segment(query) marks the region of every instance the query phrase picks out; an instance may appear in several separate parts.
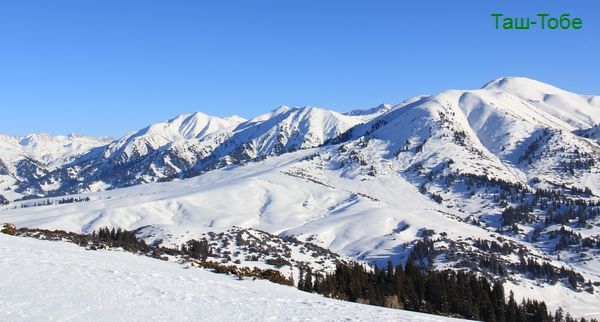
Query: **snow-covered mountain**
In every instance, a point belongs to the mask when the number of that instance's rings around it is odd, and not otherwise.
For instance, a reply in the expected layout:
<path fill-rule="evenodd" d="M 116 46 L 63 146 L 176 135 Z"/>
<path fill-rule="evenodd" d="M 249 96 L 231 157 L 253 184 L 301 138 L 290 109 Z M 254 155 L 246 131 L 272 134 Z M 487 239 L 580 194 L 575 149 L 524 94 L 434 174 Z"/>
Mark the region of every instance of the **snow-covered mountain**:
<path fill-rule="evenodd" d="M 239 117 L 220 118 L 206 115 L 199 112 L 198 113 L 181 115 L 171 120 L 151 125 L 141 130 L 127 134 L 122 138 L 114 142 L 107 146 L 102 155 L 103 159 L 110 159 L 119 164 L 126 163 L 133 159 L 137 159 L 142 158 L 154 151 L 171 144 L 187 140 L 197 139 L 201 139 L 215 132 L 229 129 L 234 127 L 245 120 Z"/>
<path fill-rule="evenodd" d="M 176 245 L 210 232 L 224 232 L 233 226 L 258 229 L 281 236 L 294 236 L 352 257 L 384 266 L 388 259 L 398 264 L 410 258 L 429 268 L 467 269 L 502 281 L 519 296 L 538 294 L 554 309 L 561 305 L 575 314 L 596 314 L 593 308 L 600 304 L 600 217 L 600 149 L 595 130 L 600 122 L 600 97 L 574 94 L 527 78 L 501 78 L 475 90 L 454 90 L 413 98 L 396 105 L 344 114 L 317 108 L 280 108 L 250 120 L 209 118 L 201 114 L 184 116 L 135 132 L 114 142 L 93 149 L 67 163 L 14 188 L 19 194 L 38 194 L 45 199 L 14 202 L 1 208 L 2 220 L 24 226 L 87 232 L 106 226 L 134 229 L 145 227 L 147 241 Z M 86 193 L 65 197 L 64 193 Z"/>
<path fill-rule="evenodd" d="M 588 163 L 598 156 L 598 146 L 571 132 L 591 127 L 593 119 L 600 116 L 600 106 L 593 105 L 598 99 L 567 93 L 559 99 L 561 91 L 553 87 L 531 80 L 519 78 L 505 78 L 489 83 L 483 90 L 463 91 L 449 91 L 417 99 L 411 103 L 400 106 L 369 122 L 352 129 L 352 138 L 373 139 L 388 142 L 390 151 L 398 158 L 395 164 L 404 171 L 415 166 L 431 169 L 447 166 L 459 172 L 477 175 L 486 175 L 507 181 L 526 183 L 530 179 L 551 181 L 565 174 L 564 163 Z M 525 92 L 536 98 L 540 96 L 553 97 L 545 104 L 534 99 L 525 100 L 520 97 Z M 569 169 L 568 179 L 582 185 L 588 175 L 572 176 Z M 570 102 L 562 110 L 557 102 Z M 575 127 L 576 123 L 584 127 Z"/>
<path fill-rule="evenodd" d="M 52 171 L 63 167 L 70 162 L 98 147 L 108 144 L 113 139 L 108 137 L 88 137 L 72 134 L 65 136 L 53 136 L 43 133 L 30 134 L 24 137 L 10 136 L 0 133 L 0 204 L 3 197 L 12 200 L 16 199 L 35 191 L 35 182 Z M 20 189 L 20 194 L 14 191 Z"/>
<path fill-rule="evenodd" d="M 86 137 L 75 134 L 54 136 L 44 133 L 36 133 L 21 137 L 11 136 L 0 134 L 0 145 L 1 149 L 0 156 L 7 164 L 12 164 L 26 158 L 34 159 L 50 169 L 59 167 L 72 160 L 76 157 L 87 152 L 93 148 L 104 145 L 112 141 L 112 138 L 106 137 Z"/>
<path fill-rule="evenodd" d="M 187 177 L 232 164 L 236 164 L 298 150 L 317 147 L 345 132 L 352 127 L 373 117 L 378 114 L 350 116 L 327 110 L 313 107 L 293 108 L 282 106 L 272 112 L 247 120 L 237 117 L 224 118 L 212 117 L 199 113 L 179 116 L 171 120 L 149 126 L 139 131 L 133 132 L 103 147 L 91 150 L 62 167 L 39 176 L 32 190 L 39 196 L 102 190 L 176 178 Z"/>
<path fill-rule="evenodd" d="M 378 114 L 382 114 L 388 111 L 394 107 L 393 105 L 389 104 L 381 104 L 378 106 L 373 108 L 363 109 L 356 109 L 349 112 L 344 113 L 342 114 L 349 115 L 365 115 Z"/>
<path fill-rule="evenodd" d="M 520 99 L 529 103 L 538 109 L 543 111 L 556 117 L 571 125 L 575 128 L 582 129 L 588 128 L 600 123 L 600 96 L 581 95 L 575 94 L 535 80 L 521 77 L 504 77 L 493 81 L 484 86 L 483 89 L 492 91 L 508 93 Z"/>

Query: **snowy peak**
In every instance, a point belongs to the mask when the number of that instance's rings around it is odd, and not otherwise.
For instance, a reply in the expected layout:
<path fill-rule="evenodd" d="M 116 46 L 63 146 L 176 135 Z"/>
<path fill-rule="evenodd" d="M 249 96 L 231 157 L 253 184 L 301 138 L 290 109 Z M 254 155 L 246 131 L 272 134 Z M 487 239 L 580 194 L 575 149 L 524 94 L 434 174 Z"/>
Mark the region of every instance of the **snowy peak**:
<path fill-rule="evenodd" d="M 113 140 L 109 137 L 90 137 L 74 134 L 54 136 L 44 133 L 36 133 L 21 137 L 11 136 L 0 134 L 0 145 L 4 151 L 0 154 L 6 162 L 14 163 L 25 158 L 36 160 L 42 164 L 52 168 L 59 167 L 68 162 L 77 156 L 82 155 L 94 148 L 105 145 Z"/>
<path fill-rule="evenodd" d="M 287 112 L 292 108 L 286 105 L 282 105 L 274 109 L 267 113 L 258 116 L 253 118 L 246 122 L 245 121 L 245 126 L 256 123 L 262 122 L 273 118 L 279 115 Z"/>
<path fill-rule="evenodd" d="M 130 134 L 111 144 L 104 153 L 104 158 L 111 158 L 122 164 L 134 159 L 139 159 L 164 147 L 168 151 L 171 145 L 176 149 L 192 150 L 205 156 L 212 155 L 212 159 L 219 159 L 238 149 L 245 149 L 251 147 L 251 151 L 246 151 L 242 154 L 251 158 L 259 156 L 273 155 L 288 151 L 317 146 L 334 137 L 365 119 L 347 116 L 331 111 L 313 107 L 299 108 L 292 108 L 285 106 L 281 106 L 275 110 L 247 121 L 239 117 L 221 118 L 208 116 L 200 113 L 182 115 L 165 122 L 154 124 L 137 132 Z M 227 145 L 214 154 L 212 152 L 222 144 Z"/>
<path fill-rule="evenodd" d="M 528 78 L 508 77 L 492 81 L 479 90 L 450 90 L 430 96 L 415 97 L 393 108 L 388 112 L 353 130 L 354 137 L 372 133 L 384 125 L 392 122 L 398 128 L 383 136 L 396 136 L 395 141 L 402 142 L 408 138 L 398 134 L 406 132 L 415 132 L 421 127 L 432 122 L 453 122 L 456 128 L 467 133 L 472 132 L 483 141 L 490 142 L 509 136 L 525 136 L 536 129 L 545 128 L 570 132 L 576 129 L 587 129 L 600 122 L 600 105 L 596 106 L 600 99 L 596 97 L 588 97 L 570 93 L 549 85 Z"/>
<path fill-rule="evenodd" d="M 578 129 L 584 129 L 589 128 L 600 122 L 600 97 L 596 96 L 588 96 L 575 94 L 538 81 L 522 77 L 506 77 L 497 79 L 485 85 L 482 89 L 486 90 L 507 93 L 511 94 L 533 105 L 537 108 L 558 118 Z"/>
<path fill-rule="evenodd" d="M 203 113 L 198 112 L 191 114 L 184 114 L 170 120 L 154 124 L 136 132 L 133 132 L 114 142 L 104 151 L 104 158 L 111 158 L 116 159 L 123 163 L 128 161 L 132 158 L 140 158 L 160 148 L 175 142 L 202 138 L 213 133 L 233 128 L 245 120 L 236 116 L 225 118 L 221 118 L 207 115 Z"/>
<path fill-rule="evenodd" d="M 187 140 L 197 138 L 201 138 L 214 132 L 227 129 L 234 127 L 246 119 L 235 116 L 224 118 L 210 116 L 200 112 L 189 114 L 183 114 L 164 122 L 153 124 L 129 136 L 132 137 L 151 137 L 157 140 L 161 139 L 165 141 L 172 142 L 180 140 Z"/>
<path fill-rule="evenodd" d="M 138 132 L 138 136 L 147 135 L 154 135 L 161 136 L 170 141 L 187 139 L 200 138 L 218 131 L 234 127 L 245 120 L 239 117 L 235 117 L 221 118 L 207 115 L 201 112 L 197 112 L 192 114 L 184 114 L 165 122 L 154 124 Z"/>
<path fill-rule="evenodd" d="M 375 114 L 382 114 L 392 109 L 394 106 L 390 104 L 381 104 L 378 106 L 373 108 L 365 109 L 356 109 L 349 112 L 343 113 L 344 115 L 355 116 L 359 116 Z"/>
<path fill-rule="evenodd" d="M 31 134 L 21 139 L 20 144 L 24 150 L 33 155 L 41 156 L 42 161 L 51 162 L 61 158 L 69 159 L 69 156 L 80 155 L 94 148 L 107 144 L 113 140 L 109 137 L 90 137 L 80 136 L 76 134 L 72 134 L 64 136 L 52 136 L 42 133 Z"/>
<path fill-rule="evenodd" d="M 543 83 L 526 78 L 508 77 L 495 80 L 477 90 L 451 90 L 428 96 L 417 96 L 394 106 L 383 104 L 375 108 L 343 113 L 315 107 L 291 107 L 283 105 L 265 114 L 246 120 L 239 117 L 219 118 L 200 113 L 184 114 L 131 133 L 109 144 L 105 141 L 82 157 L 72 157 L 66 167 L 27 172 L 36 173 L 37 192 L 59 194 L 101 190 L 157 181 L 193 176 L 233 164 L 242 164 L 251 160 L 259 160 L 295 151 L 351 141 L 364 137 L 387 142 L 389 155 L 398 155 L 399 169 L 406 169 L 412 165 L 429 164 L 434 167 L 450 159 L 457 162 L 454 167 L 483 174 L 491 171 L 507 179 L 514 176 L 511 164 L 521 162 L 527 144 L 534 142 L 541 131 L 548 129 L 555 138 L 570 139 L 574 130 L 591 128 L 600 117 L 600 98 L 573 94 Z M 5 151 L 22 149 L 21 143 L 36 151 L 53 146 L 44 134 L 22 138 L 6 138 L 0 143 L 7 146 Z M 14 157 L 5 152 L 0 157 L 9 167 Z M 583 150 L 582 138 L 572 135 L 579 151 Z M 64 142 L 78 142 L 84 139 L 71 137 Z M 48 176 L 42 175 L 47 170 L 53 171 Z M 27 161 L 28 168 L 37 168 Z M 479 167 L 468 166 L 475 162 Z"/>
<path fill-rule="evenodd" d="M 300 149 L 316 147 L 333 138 L 339 135 L 358 123 L 359 119 L 346 116 L 339 113 L 314 107 L 307 107 L 300 109 L 294 109 L 289 111 L 286 118 L 280 125 L 280 129 L 287 130 L 288 138 L 288 143 L 295 140 Z"/>
<path fill-rule="evenodd" d="M 491 81 L 482 87 L 482 89 L 513 93 L 527 90 L 531 92 L 542 92 L 550 94 L 556 94 L 563 93 L 566 92 L 554 86 L 532 79 L 525 77 L 501 77 Z"/>
<path fill-rule="evenodd" d="M 374 116 L 349 116 L 316 107 L 293 108 L 282 106 L 275 110 L 248 121 L 238 117 L 223 118 L 213 117 L 200 113 L 182 115 L 168 121 L 151 125 L 139 131 L 131 133 L 103 148 L 95 150 L 69 164 L 68 168 L 53 172 L 42 178 L 40 185 L 47 194 L 75 193 L 85 191 L 94 191 L 190 176 L 226 166 L 264 158 L 298 150 L 317 147 L 338 136 L 359 123 L 367 121 Z"/>
<path fill-rule="evenodd" d="M 40 195 L 40 187 L 36 182 L 51 171 L 58 171 L 74 160 L 88 153 L 95 148 L 108 144 L 113 139 L 105 137 L 86 137 L 73 134 L 65 136 L 53 136 L 42 133 L 38 133 L 20 137 L 0 134 L 0 204 L 9 200 L 14 200 L 25 196 Z"/>
<path fill-rule="evenodd" d="M 538 178 L 545 177 L 550 181 L 553 175 L 561 175 L 564 161 L 559 157 L 563 152 L 575 153 L 584 151 L 589 154 L 596 153 L 585 141 L 570 132 L 578 128 L 574 124 L 581 120 L 594 118 L 594 114 L 573 113 L 566 117 L 562 114 L 566 110 L 593 111 L 594 106 L 582 104 L 581 96 L 556 89 L 533 80 L 506 78 L 491 82 L 482 90 L 450 90 L 427 97 L 418 97 L 398 106 L 366 123 L 353 128 L 350 137 L 354 139 L 366 138 L 386 142 L 390 155 L 395 156 L 398 168 L 404 171 L 417 168 L 425 171 L 446 168 L 451 172 L 493 177 L 511 182 L 521 182 L 527 178 L 527 173 L 536 173 Z M 507 87 L 519 95 L 517 90 L 526 91 L 533 97 L 541 92 L 554 93 L 553 101 L 572 101 L 573 105 L 554 105 L 520 97 L 512 93 L 499 90 Z M 534 163 L 536 153 L 546 155 L 545 165 L 553 170 L 542 170 L 514 169 L 515 165 L 519 167 L 525 167 L 524 162 Z M 530 152 L 535 148 L 540 151 L 534 153 Z M 578 164 L 585 161 L 572 161 Z"/>
<path fill-rule="evenodd" d="M 283 106 L 271 112 L 239 125 L 233 134 L 217 151 L 216 157 L 234 156 L 237 160 L 250 159 L 275 155 L 319 146 L 330 140 L 335 138 L 354 126 L 370 118 L 367 116 L 349 116 L 332 111 L 315 107 L 291 108 Z"/>
<path fill-rule="evenodd" d="M 20 139 L 19 144 L 23 146 L 28 146 L 32 148 L 34 148 L 41 144 L 42 145 L 49 142 L 53 140 L 52 136 L 48 134 L 44 133 L 33 133 L 35 134 L 30 134 Z"/>

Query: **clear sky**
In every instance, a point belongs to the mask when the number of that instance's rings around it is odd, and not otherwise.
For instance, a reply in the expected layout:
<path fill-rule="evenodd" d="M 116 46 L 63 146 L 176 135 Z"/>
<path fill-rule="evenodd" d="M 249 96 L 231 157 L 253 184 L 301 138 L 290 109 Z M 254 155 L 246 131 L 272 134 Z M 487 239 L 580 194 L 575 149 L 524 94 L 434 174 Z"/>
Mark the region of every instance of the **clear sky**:
<path fill-rule="evenodd" d="M 372 107 L 382 103 L 398 103 L 414 95 L 430 94 L 447 89 L 473 89 L 499 76 L 528 76 L 578 93 L 600 95 L 600 1 L 596 0 L 312 0 L 233 1 L 85 0 L 0 1 L 0 132 L 16 135 L 38 132 L 120 136 L 129 131 L 185 113 L 198 111 L 217 116 L 237 115 L 252 117 L 283 105 L 299 106 L 312 105 L 341 111 Z M 576 31 L 495 31 L 491 12 L 533 18 L 538 13 L 569 14 L 583 18 L 584 29 Z"/>

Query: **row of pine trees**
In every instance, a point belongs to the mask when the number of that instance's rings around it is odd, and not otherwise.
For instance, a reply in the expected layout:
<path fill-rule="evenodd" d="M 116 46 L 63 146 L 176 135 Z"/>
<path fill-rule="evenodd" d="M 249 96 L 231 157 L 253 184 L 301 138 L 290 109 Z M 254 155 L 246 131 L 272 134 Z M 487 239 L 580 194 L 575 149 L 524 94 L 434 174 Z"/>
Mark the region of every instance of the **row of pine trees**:
<path fill-rule="evenodd" d="M 543 301 L 531 300 L 516 301 L 511 291 L 507 298 L 502 283 L 498 281 L 491 283 L 485 278 L 468 273 L 449 270 L 424 272 L 417 266 L 409 261 L 405 266 L 388 264 L 387 269 L 367 268 L 359 264 L 338 264 L 334 273 L 326 276 L 313 276 L 309 270 L 302 272 L 298 285 L 301 290 L 322 294 L 329 297 L 362 303 L 434 314 L 494 322 L 563 322 L 586 321 L 585 319 L 577 320 L 559 310 L 552 315 Z"/>

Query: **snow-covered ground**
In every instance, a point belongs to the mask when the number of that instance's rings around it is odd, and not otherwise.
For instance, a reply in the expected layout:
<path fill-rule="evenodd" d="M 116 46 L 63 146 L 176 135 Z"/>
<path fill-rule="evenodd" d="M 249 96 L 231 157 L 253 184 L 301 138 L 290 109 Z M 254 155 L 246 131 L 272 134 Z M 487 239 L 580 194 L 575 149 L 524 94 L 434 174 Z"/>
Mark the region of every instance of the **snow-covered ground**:
<path fill-rule="evenodd" d="M 70 145 L 52 145 L 52 138 L 31 135 L 27 140 L 0 136 L 0 200 L 0 217 L 0 223 L 9 222 L 21 227 L 56 229 L 87 233 L 105 226 L 133 230 L 143 227 L 146 242 L 160 241 L 171 247 L 210 232 L 219 233 L 235 227 L 258 229 L 282 237 L 291 236 L 320 245 L 340 254 L 380 265 L 405 262 L 414 241 L 427 237 L 443 240 L 449 252 L 476 251 L 472 241 L 480 240 L 511 243 L 514 253 L 500 256 L 507 263 L 518 263 L 517 249 L 538 261 L 551 263 L 557 270 L 564 266 L 583 275 L 575 292 L 562 282 L 552 287 L 542 279 L 521 281 L 519 276 L 509 275 L 505 287 L 513 289 L 517 297 L 525 296 L 546 301 L 551 311 L 561 306 L 574 315 L 596 314 L 600 299 L 598 285 L 588 294 L 584 282 L 600 283 L 600 254 L 596 246 L 581 251 L 572 246 L 558 255 L 555 247 L 559 237 L 549 235 L 560 228 L 556 223 L 546 225 L 541 203 L 532 213 L 536 216 L 534 224 L 523 220 L 511 230 L 500 233 L 504 209 L 525 203 L 535 189 L 553 189 L 585 203 L 600 201 L 600 144 L 600 98 L 565 92 L 552 86 L 524 78 L 500 78 L 477 90 L 453 90 L 407 100 L 402 104 L 344 114 L 317 108 L 280 108 L 247 121 L 237 118 L 220 119 L 199 113 L 184 115 L 134 132 L 104 147 L 75 149 L 76 154 L 59 158 Z M 578 218 L 571 218 L 570 230 L 594 240 L 600 238 L 600 207 L 589 210 L 586 225 L 577 225 Z M 438 268 L 464 267 L 459 258 L 439 256 Z M 45 158 L 48 149 L 53 160 L 72 160 L 52 172 Z M 533 242 L 534 228 L 543 228 L 539 242 Z M 569 188 L 589 189 L 590 193 L 574 195 Z M 24 196 L 44 196 L 55 197 L 14 201 Z M 63 204 L 66 197 L 89 201 Z M 566 198 L 562 198 L 562 215 L 568 214 Z M 450 249 L 454 243 L 464 249 Z"/>
<path fill-rule="evenodd" d="M 28 200 L 4 206 L 0 212 L 0 222 L 9 222 L 21 227 L 56 229 L 86 233 L 107 226 L 132 230 L 149 225 L 147 243 L 161 238 L 169 246 L 179 245 L 187 240 L 201 238 L 203 233 L 225 231 L 234 226 L 259 229 L 275 234 L 293 235 L 303 240 L 308 240 L 344 255 L 383 265 L 389 260 L 400 262 L 407 252 L 404 245 L 418 237 L 422 229 L 433 229 L 437 234 L 444 233 L 452 240 L 491 239 L 495 232 L 456 219 L 462 214 L 456 210 L 465 207 L 445 208 L 419 193 L 418 188 L 408 183 L 401 177 L 393 175 L 374 177 L 349 173 L 354 170 L 320 168 L 318 160 L 299 161 L 321 151 L 320 159 L 336 158 L 334 147 L 326 150 L 318 149 L 303 150 L 243 166 L 234 166 L 209 172 L 201 176 L 171 182 L 146 184 L 132 187 L 72 196 L 77 197 L 90 197 L 91 201 L 24 208 L 20 205 L 33 205 L 41 200 Z M 596 316 L 600 293 L 574 292 L 561 285 L 551 286 L 524 279 L 518 286 L 508 282 L 505 287 L 514 291 L 518 300 L 524 297 L 545 301 L 552 312 L 560 306 L 575 316 Z M 596 274 L 597 260 L 576 270 L 585 274 L 586 280 L 598 281 L 600 274 Z M 376 159 L 377 146 L 374 146 L 365 158 Z M 355 180 L 352 176 L 362 176 L 363 180 Z M 43 200 L 60 200 L 62 196 Z M 472 212 L 478 211 L 477 205 L 473 205 Z M 528 248 L 532 252 L 539 253 L 534 248 Z M 506 240 L 516 240 L 505 235 Z M 443 267 L 451 268 L 451 262 Z"/>
<path fill-rule="evenodd" d="M 117 251 L 88 251 L 72 244 L 44 241 L 0 234 L 0 313 L 0 320 L 13 321 L 246 321 L 346 321 L 354 320 L 371 321 L 450 321 L 454 319 L 334 300 L 261 280 L 237 280 L 230 276 L 220 275 L 196 268 Z"/>
<path fill-rule="evenodd" d="M 55 229 L 86 233 L 105 227 L 119 227 L 130 230 L 149 225 L 156 227 L 156 234 L 148 242 L 160 239 L 170 245 L 179 245 L 187 240 L 200 238 L 203 232 L 226 230 L 233 226 L 263 230 L 275 234 L 293 235 L 303 239 L 313 237 L 313 242 L 343 255 L 374 261 L 381 260 L 383 265 L 390 259 L 397 262 L 398 246 L 415 238 L 423 228 L 432 229 L 438 233 L 445 232 L 451 237 L 469 236 L 486 239 L 490 233 L 467 223 L 456 221 L 446 213 L 450 212 L 418 192 L 417 188 L 397 176 L 360 180 L 348 179 L 339 173 L 344 170 L 313 169 L 313 163 L 297 161 L 320 151 L 315 149 L 299 151 L 242 166 L 212 171 L 196 178 L 164 183 L 156 183 L 81 195 L 72 197 L 90 197 L 92 201 L 67 204 L 25 208 L 20 206 L 34 204 L 40 200 L 29 200 L 1 207 L 0 219 L 21 227 Z"/>

